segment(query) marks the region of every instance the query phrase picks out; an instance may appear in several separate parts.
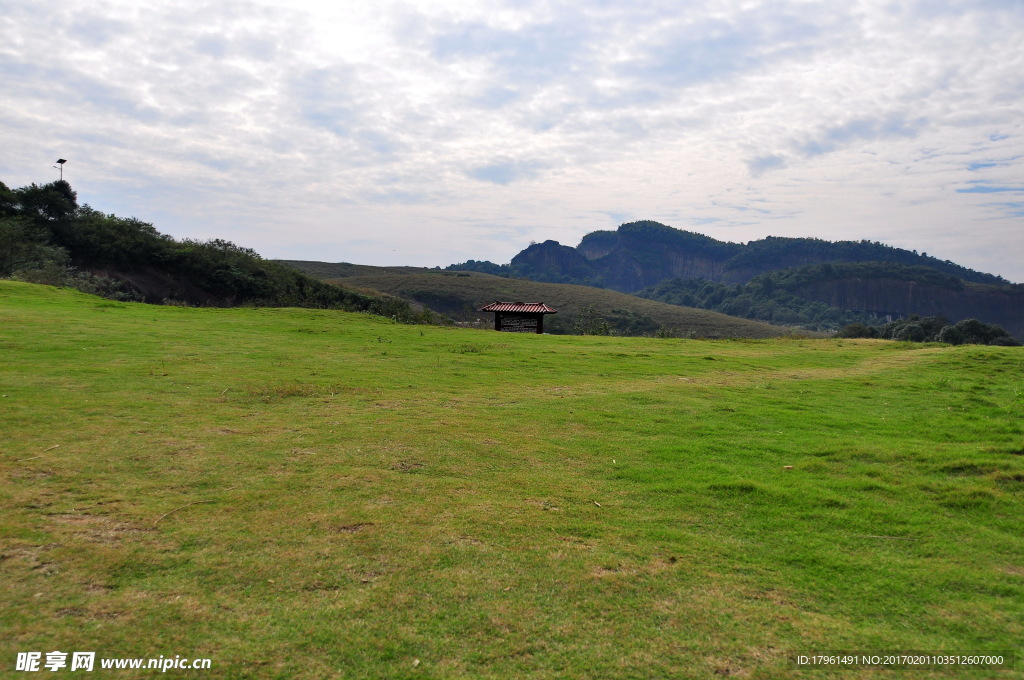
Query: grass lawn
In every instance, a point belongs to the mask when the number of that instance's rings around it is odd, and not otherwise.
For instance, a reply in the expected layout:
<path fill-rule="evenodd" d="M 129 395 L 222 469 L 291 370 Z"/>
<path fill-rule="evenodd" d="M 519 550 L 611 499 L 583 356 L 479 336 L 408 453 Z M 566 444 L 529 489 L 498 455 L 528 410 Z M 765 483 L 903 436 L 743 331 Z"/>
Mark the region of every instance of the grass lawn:
<path fill-rule="evenodd" d="M 1016 654 L 1015 670 L 914 670 L 905 677 L 1024 678 L 1024 349 L 796 339 L 717 341 L 501 334 L 490 331 L 399 325 L 368 315 L 294 309 L 196 309 L 117 303 L 66 290 L 0 280 L 0 677 L 35 677 L 14 671 L 17 652 L 95 651 L 98 657 L 210 657 L 210 671 L 169 670 L 167 676 L 249 678 L 890 678 L 878 669 L 793 670 L 794 655 L 828 651 Z M 99 670 L 96 677 L 154 677 L 154 671 Z"/>

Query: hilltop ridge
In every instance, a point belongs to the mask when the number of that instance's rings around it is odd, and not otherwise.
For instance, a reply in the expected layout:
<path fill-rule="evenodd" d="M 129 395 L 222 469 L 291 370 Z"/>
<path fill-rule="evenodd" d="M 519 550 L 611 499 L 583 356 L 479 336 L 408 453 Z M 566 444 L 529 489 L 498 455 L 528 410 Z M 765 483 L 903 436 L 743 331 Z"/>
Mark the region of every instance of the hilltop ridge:
<path fill-rule="evenodd" d="M 722 241 L 697 233 L 678 229 L 653 221 L 645 220 L 623 224 L 615 231 L 600 230 L 586 234 L 577 247 L 569 247 L 552 240 L 532 244 L 513 257 L 508 265 L 473 260 L 448 266 L 448 270 L 470 270 L 557 282 L 587 283 L 624 292 L 634 292 L 670 278 L 699 278 L 715 282 L 744 283 L 764 273 L 822 263 L 880 262 L 929 268 L 969 282 L 1001 286 L 1013 284 L 1000 276 L 976 271 L 950 261 L 872 241 L 830 241 L 814 238 L 769 237 L 744 244 Z"/>

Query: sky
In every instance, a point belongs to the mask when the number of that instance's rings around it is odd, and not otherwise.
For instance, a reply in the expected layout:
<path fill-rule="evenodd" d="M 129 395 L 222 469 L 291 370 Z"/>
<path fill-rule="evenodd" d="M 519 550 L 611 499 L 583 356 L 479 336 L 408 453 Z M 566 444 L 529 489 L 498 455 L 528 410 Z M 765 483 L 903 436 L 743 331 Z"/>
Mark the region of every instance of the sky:
<path fill-rule="evenodd" d="M 142 219 L 176 238 L 224 238 L 273 258 L 383 265 L 443 266 L 472 259 L 505 263 L 532 242 L 552 239 L 574 247 L 584 234 L 644 218 L 736 243 L 774 236 L 881 241 L 1024 283 L 1024 0 L 773 0 L 397 1 L 0 0 L 0 180 L 12 188 L 59 179 L 56 159 L 65 158 L 64 174 L 83 202 L 103 212 Z"/>

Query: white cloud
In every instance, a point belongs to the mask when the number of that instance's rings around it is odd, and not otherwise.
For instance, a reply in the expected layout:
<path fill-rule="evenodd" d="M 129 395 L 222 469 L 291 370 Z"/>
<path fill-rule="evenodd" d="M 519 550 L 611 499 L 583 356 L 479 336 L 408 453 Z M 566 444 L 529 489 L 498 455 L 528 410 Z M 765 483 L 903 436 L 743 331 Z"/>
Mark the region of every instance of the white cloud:
<path fill-rule="evenodd" d="M 61 0 L 6 0 L 0 13 L 1 180 L 13 186 L 50 180 L 52 157 L 67 157 L 66 175 L 83 198 L 99 209 L 137 216 L 178 237 L 225 237 L 272 256 L 388 264 L 444 265 L 469 258 L 507 261 L 530 241 L 553 238 L 572 245 L 585 233 L 634 219 L 653 219 L 735 241 L 782 234 L 875 239 L 927 252 L 1024 281 L 1021 174 L 1024 134 L 1019 113 L 1024 103 L 1024 6 L 1017 0 L 830 3 L 801 0 L 778 2 L 479 2 L 318 3 Z"/>

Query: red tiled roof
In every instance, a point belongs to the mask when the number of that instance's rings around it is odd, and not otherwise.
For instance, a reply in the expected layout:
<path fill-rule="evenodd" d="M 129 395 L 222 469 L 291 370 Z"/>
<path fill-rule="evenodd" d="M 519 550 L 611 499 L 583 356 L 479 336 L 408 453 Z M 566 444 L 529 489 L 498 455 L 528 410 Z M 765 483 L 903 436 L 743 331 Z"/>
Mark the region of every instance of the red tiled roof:
<path fill-rule="evenodd" d="M 532 313 L 553 314 L 558 312 L 544 303 L 532 302 L 501 302 L 497 301 L 479 309 L 480 312 L 511 312 Z"/>

